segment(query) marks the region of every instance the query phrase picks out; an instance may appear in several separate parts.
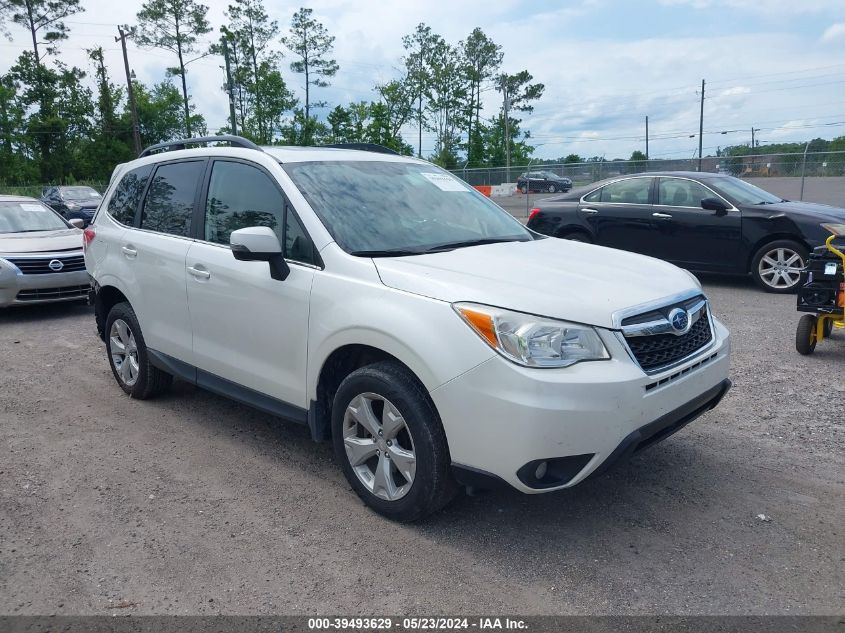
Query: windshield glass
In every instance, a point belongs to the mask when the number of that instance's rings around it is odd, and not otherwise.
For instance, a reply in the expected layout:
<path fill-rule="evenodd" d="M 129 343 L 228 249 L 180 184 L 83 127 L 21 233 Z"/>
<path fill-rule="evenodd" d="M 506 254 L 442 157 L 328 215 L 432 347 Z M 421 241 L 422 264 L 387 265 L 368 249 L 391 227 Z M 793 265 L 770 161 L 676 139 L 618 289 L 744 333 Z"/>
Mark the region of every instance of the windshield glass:
<path fill-rule="evenodd" d="M 734 200 L 737 204 L 744 205 L 770 204 L 783 201 L 783 199 L 749 183 L 734 177 L 726 177 L 713 180 L 709 182 L 715 188 Z"/>
<path fill-rule="evenodd" d="M 52 210 L 39 202 L 33 201 L 0 201 L 0 233 L 8 233 L 48 231 L 67 229 L 68 225 Z"/>
<path fill-rule="evenodd" d="M 511 215 L 452 175 L 432 165 L 402 162 L 360 161 L 328 161 L 285 164 L 284 168 L 337 243 L 346 251 L 355 254 L 374 254 L 385 251 L 400 251 L 405 255 L 449 246 L 469 246 L 476 242 L 531 240 L 533 236 Z"/>
<path fill-rule="evenodd" d="M 61 193 L 66 200 L 83 201 L 89 201 L 101 199 L 101 195 L 94 189 L 90 187 L 84 187 L 80 186 L 78 187 L 66 187 L 62 188 Z"/>

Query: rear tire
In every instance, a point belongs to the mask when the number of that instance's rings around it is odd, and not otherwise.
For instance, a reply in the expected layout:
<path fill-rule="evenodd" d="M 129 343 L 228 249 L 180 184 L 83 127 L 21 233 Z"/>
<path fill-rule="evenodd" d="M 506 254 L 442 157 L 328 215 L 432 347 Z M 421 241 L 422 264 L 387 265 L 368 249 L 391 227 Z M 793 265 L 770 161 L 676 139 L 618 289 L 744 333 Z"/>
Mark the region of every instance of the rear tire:
<path fill-rule="evenodd" d="M 445 433 L 436 410 L 418 380 L 401 363 L 385 361 L 363 367 L 353 372 L 343 380 L 335 395 L 332 408 L 332 430 L 335 453 L 348 482 L 365 504 L 383 516 L 401 522 L 415 521 L 440 509 L 452 499 L 457 489 L 451 474 L 451 463 Z"/>
<path fill-rule="evenodd" d="M 129 303 L 121 302 L 112 307 L 107 317 L 105 330 L 106 336 L 106 349 L 110 366 L 118 385 L 130 396 L 137 399 L 145 399 L 152 398 L 168 391 L 172 384 L 173 376 L 151 365 L 141 329 L 136 316 Z"/>
<path fill-rule="evenodd" d="M 552 184 L 550 184 L 547 189 L 548 192 L 551 193 L 555 193 L 557 192 L 557 188 L 556 185 Z"/>
<path fill-rule="evenodd" d="M 526 194 L 528 193 L 528 187 L 527 185 L 523 185 L 519 188 L 521 192 L 521 193 Z"/>
<path fill-rule="evenodd" d="M 816 328 L 817 318 L 815 315 L 805 314 L 800 318 L 796 333 L 796 350 L 803 355 L 809 355 L 814 352 L 816 345 Z"/>
<path fill-rule="evenodd" d="M 829 338 L 832 334 L 834 323 L 832 319 L 825 319 L 823 327 L 824 338 Z"/>

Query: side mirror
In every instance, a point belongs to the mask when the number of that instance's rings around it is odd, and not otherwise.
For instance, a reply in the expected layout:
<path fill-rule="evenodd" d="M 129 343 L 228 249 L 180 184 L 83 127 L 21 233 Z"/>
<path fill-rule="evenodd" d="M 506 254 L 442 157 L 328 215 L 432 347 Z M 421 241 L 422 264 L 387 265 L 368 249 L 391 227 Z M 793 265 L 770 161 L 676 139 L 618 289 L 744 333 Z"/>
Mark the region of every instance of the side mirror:
<path fill-rule="evenodd" d="M 240 261 L 268 261 L 272 278 L 281 281 L 285 280 L 289 274 L 290 270 L 284 259 L 281 246 L 277 236 L 271 228 L 263 226 L 255 226 L 233 231 L 230 236 L 230 243 L 233 256 Z"/>
<path fill-rule="evenodd" d="M 708 210 L 715 211 L 717 215 L 725 215 L 729 207 L 720 199 L 713 197 L 709 197 L 701 200 L 700 204 L 703 209 Z"/>
<path fill-rule="evenodd" d="M 84 220 L 80 218 L 74 218 L 67 220 L 69 224 L 70 224 L 76 228 L 81 229 L 85 228 L 84 227 Z"/>

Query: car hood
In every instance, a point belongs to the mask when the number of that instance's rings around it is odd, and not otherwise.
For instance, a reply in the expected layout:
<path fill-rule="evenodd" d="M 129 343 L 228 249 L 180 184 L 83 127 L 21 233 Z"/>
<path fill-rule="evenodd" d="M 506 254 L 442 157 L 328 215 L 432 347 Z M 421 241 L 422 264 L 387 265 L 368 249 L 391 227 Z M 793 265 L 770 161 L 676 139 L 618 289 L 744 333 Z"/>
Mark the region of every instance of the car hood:
<path fill-rule="evenodd" d="M 8 233 L 0 234 L 0 254 L 17 254 L 41 252 L 51 252 L 82 248 L 82 230 L 74 228 L 30 233 Z"/>
<path fill-rule="evenodd" d="M 604 327 L 613 327 L 612 315 L 615 311 L 663 299 L 682 292 L 701 289 L 690 274 L 675 266 L 656 259 L 619 250 L 570 241 L 550 238 L 527 242 L 510 242 L 457 249 L 453 251 L 408 257 L 374 259 L 382 283 L 392 288 L 449 302 L 468 301 L 544 316 Z"/>

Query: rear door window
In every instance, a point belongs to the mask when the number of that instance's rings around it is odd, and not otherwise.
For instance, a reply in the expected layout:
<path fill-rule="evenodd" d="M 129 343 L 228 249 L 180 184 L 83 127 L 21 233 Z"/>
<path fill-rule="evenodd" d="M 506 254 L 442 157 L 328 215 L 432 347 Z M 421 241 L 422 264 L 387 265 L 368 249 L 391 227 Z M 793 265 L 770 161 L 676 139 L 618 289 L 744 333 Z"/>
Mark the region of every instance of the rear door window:
<path fill-rule="evenodd" d="M 206 160 L 169 163 L 158 166 L 150 183 L 144 202 L 139 226 L 143 229 L 183 237 L 189 237 L 191 233 L 191 220 L 193 213 L 197 189 L 205 168 Z"/>
<path fill-rule="evenodd" d="M 127 226 L 133 226 L 137 209 L 150 175 L 153 165 L 146 165 L 127 172 L 121 179 L 114 192 L 108 204 L 108 212 L 110 216 L 120 223 Z"/>
<path fill-rule="evenodd" d="M 649 204 L 650 194 L 653 178 L 630 178 L 632 179 L 621 180 L 607 185 L 601 189 L 601 202 L 605 203 L 640 204 Z"/>

